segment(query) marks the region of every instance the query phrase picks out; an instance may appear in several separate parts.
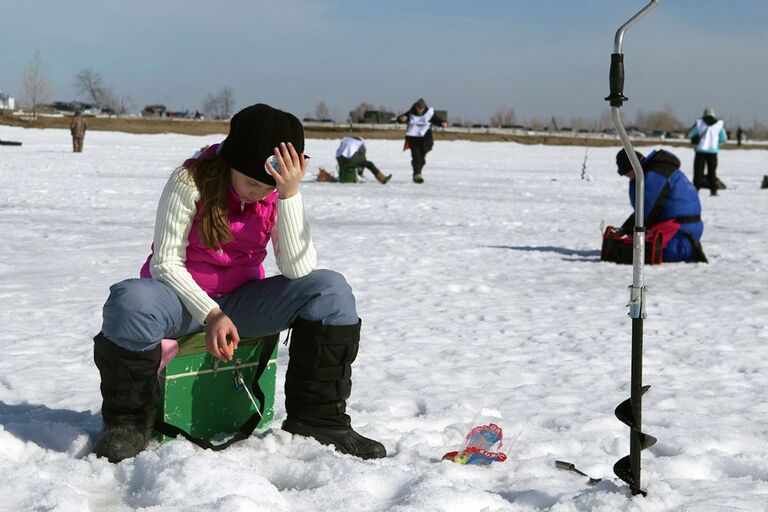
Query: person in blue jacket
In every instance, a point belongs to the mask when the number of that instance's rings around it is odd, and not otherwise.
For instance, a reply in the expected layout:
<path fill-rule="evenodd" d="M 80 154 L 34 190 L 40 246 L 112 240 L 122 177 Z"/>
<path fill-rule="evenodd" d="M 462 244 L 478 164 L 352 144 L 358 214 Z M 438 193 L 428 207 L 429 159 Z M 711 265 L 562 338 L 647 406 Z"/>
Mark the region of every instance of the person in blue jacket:
<path fill-rule="evenodd" d="M 641 163 L 645 178 L 644 213 L 644 223 L 648 234 L 646 239 L 655 240 L 658 234 L 663 252 L 663 262 L 707 262 L 700 243 L 704 227 L 701 218 L 701 205 L 696 189 L 680 169 L 680 160 L 673 154 L 664 150 L 654 150 L 647 157 L 638 152 L 636 154 Z M 635 204 L 636 188 L 635 174 L 625 150 L 621 149 L 616 157 L 617 169 L 618 174 L 629 178 L 629 197 L 633 209 Z M 635 222 L 634 212 L 617 231 L 616 236 L 631 236 Z"/>
<path fill-rule="evenodd" d="M 727 136 L 723 121 L 716 118 L 714 108 L 705 108 L 703 116 L 696 121 L 688 133 L 688 137 L 695 146 L 695 150 L 693 184 L 697 191 L 704 187 L 704 170 L 706 165 L 707 171 L 706 182 L 712 196 L 717 196 L 718 184 L 716 172 L 718 164 L 718 154 L 720 146 L 727 141 Z"/>

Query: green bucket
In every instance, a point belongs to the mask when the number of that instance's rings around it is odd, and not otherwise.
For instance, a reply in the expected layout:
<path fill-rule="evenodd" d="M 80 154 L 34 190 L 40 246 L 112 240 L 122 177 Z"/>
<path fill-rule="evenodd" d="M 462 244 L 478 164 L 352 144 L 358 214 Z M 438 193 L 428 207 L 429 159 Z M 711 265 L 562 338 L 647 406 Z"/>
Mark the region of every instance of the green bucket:
<path fill-rule="evenodd" d="M 342 183 L 357 183 L 357 167 L 344 167 L 339 169 L 339 181 Z"/>

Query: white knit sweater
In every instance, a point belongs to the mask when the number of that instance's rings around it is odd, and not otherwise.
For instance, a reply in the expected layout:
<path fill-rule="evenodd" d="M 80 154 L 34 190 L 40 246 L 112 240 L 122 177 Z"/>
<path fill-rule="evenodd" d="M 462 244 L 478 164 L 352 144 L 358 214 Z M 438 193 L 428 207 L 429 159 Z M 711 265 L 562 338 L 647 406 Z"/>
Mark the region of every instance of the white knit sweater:
<path fill-rule="evenodd" d="M 161 195 L 158 206 L 154 234 L 154 251 L 149 270 L 153 277 L 169 285 L 179 297 L 194 319 L 203 324 L 208 313 L 219 306 L 195 281 L 185 266 L 188 239 L 200 193 L 185 168 L 178 168 L 170 177 Z M 277 200 L 277 220 L 270 235 L 278 269 L 286 278 L 295 279 L 309 274 L 316 266 L 316 253 L 312 242 L 301 196 L 299 192 L 290 198 Z"/>

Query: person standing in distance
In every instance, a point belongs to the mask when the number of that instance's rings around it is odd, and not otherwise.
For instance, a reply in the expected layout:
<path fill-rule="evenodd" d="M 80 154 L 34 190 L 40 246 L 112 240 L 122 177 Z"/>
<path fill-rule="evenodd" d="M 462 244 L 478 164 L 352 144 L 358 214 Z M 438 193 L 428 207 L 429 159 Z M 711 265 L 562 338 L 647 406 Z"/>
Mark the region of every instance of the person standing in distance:
<path fill-rule="evenodd" d="M 434 109 L 428 107 L 424 99 L 418 99 L 407 112 L 398 116 L 398 121 L 407 123 L 404 149 L 410 148 L 412 157 L 413 181 L 419 184 L 423 183 L 422 169 L 426 163 L 426 154 L 432 149 L 434 144 L 431 128 L 433 126 L 447 127 L 447 122 L 435 114 Z"/>
<path fill-rule="evenodd" d="M 75 111 L 75 112 L 70 124 L 70 130 L 72 138 L 73 148 L 73 152 L 82 152 L 85 133 L 87 128 L 87 123 L 81 114 L 79 109 Z"/>
<path fill-rule="evenodd" d="M 697 191 L 704 187 L 704 168 L 707 168 L 706 180 L 712 196 L 717 196 L 718 184 L 716 171 L 718 164 L 718 154 L 720 146 L 728 140 L 723 121 L 717 119 L 713 108 L 709 107 L 704 110 L 702 118 L 698 119 L 689 131 L 688 136 L 695 148 L 693 184 Z"/>

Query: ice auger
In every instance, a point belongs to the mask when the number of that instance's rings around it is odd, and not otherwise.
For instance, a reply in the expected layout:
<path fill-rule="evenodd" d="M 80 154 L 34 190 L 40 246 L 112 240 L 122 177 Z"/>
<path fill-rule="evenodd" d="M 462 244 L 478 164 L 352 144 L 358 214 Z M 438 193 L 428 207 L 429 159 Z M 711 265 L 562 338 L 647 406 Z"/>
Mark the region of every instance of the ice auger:
<path fill-rule="evenodd" d="M 659 0 L 651 0 L 648 4 L 619 28 L 615 36 L 609 77 L 610 95 L 604 99 L 610 102 L 613 122 L 634 171 L 636 183 L 635 222 L 633 237 L 633 282 L 630 288 L 629 315 L 632 319 L 631 390 L 629 399 L 625 400 L 616 408 L 615 413 L 618 419 L 630 427 L 630 454 L 616 462 L 614 469 L 615 474 L 629 485 L 633 495 L 648 494 L 641 487 L 641 451 L 651 446 L 656 442 L 655 438 L 641 431 L 642 405 L 642 396 L 651 387 L 642 385 L 643 329 L 643 322 L 646 317 L 645 307 L 646 289 L 644 282 L 644 242 L 646 229 L 644 225 L 644 177 L 643 170 L 621 120 L 620 108 L 628 98 L 623 95 L 624 81 L 623 38 L 625 32 L 658 5 Z"/>

